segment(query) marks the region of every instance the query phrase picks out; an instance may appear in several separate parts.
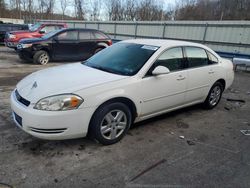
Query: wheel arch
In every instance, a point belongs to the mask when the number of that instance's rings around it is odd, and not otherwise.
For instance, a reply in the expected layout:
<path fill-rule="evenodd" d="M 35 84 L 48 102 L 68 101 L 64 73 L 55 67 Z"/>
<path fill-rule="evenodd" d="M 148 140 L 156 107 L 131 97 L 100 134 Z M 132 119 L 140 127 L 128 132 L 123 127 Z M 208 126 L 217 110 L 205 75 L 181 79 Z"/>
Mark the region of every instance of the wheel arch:
<path fill-rule="evenodd" d="M 50 58 L 52 58 L 52 55 L 50 49 L 47 47 L 38 45 L 36 46 L 35 47 L 37 52 L 40 51 L 46 51 L 49 55 Z"/>
<path fill-rule="evenodd" d="M 225 79 L 221 78 L 222 79 L 219 79 L 214 83 L 218 82 L 222 84 L 223 86 L 223 91 L 224 91 L 226 86 L 226 82 Z"/>
<path fill-rule="evenodd" d="M 137 108 L 134 102 L 130 99 L 126 97 L 114 97 L 116 98 L 112 98 L 107 100 L 99 105 L 94 112 L 91 117 L 89 124 L 90 124 L 95 114 L 99 108 L 105 105 L 112 103 L 119 102 L 125 104 L 130 109 L 132 117 L 132 122 L 134 122 L 135 118 L 136 118 L 138 113 Z M 89 131 L 89 128 L 88 129 Z"/>

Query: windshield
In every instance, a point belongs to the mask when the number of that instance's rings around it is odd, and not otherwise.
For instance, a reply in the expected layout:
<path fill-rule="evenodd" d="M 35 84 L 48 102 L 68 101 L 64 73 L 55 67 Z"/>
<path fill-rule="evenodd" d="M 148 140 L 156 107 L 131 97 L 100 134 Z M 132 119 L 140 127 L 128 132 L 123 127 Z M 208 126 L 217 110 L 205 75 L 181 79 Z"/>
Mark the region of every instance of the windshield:
<path fill-rule="evenodd" d="M 29 30 L 32 32 L 36 31 L 41 25 L 40 23 L 37 23 L 35 24 L 31 26 L 30 26 Z"/>
<path fill-rule="evenodd" d="M 83 64 L 97 69 L 112 73 L 131 76 L 136 74 L 153 54 L 156 50 L 157 51 L 159 47 L 139 44 L 127 43 L 117 43 L 105 49 L 93 56 L 85 62 Z"/>

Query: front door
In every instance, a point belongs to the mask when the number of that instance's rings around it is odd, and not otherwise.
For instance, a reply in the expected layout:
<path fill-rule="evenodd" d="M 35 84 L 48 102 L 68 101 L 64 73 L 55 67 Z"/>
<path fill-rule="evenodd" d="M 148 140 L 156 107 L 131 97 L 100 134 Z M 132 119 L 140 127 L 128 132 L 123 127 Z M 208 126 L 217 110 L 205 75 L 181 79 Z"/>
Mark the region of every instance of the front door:
<path fill-rule="evenodd" d="M 79 50 L 78 48 L 79 56 L 79 60 L 85 60 L 92 56 L 94 54 L 97 47 L 97 41 L 93 39 L 92 34 L 90 31 L 80 31 L 79 34 Z"/>
<path fill-rule="evenodd" d="M 166 110 L 171 109 L 183 105 L 185 101 L 185 97 L 187 84 L 187 72 L 185 69 L 183 58 L 183 52 L 181 46 L 176 48 L 172 48 L 167 50 L 159 57 L 151 68 L 148 73 L 142 80 L 141 88 L 137 91 L 141 93 L 142 108 L 141 115 L 144 116 Z M 151 74 L 152 70 L 158 66 L 163 66 L 167 67 L 170 71 L 170 73 L 161 75 L 155 76 Z"/>
<path fill-rule="evenodd" d="M 60 33 L 53 39 L 52 50 L 54 59 L 61 60 L 78 60 L 78 50 L 79 46 L 78 37 L 78 31 L 64 31 Z"/>

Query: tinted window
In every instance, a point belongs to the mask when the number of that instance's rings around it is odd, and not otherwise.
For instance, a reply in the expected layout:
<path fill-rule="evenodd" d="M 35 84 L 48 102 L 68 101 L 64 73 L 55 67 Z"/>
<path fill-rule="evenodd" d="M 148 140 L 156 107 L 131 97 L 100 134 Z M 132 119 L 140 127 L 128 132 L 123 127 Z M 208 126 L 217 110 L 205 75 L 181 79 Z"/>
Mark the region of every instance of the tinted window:
<path fill-rule="evenodd" d="M 57 38 L 59 41 L 62 40 L 77 40 L 78 36 L 78 32 L 76 31 L 65 31 L 67 32 L 60 33 L 57 37 Z"/>
<path fill-rule="evenodd" d="M 157 60 L 154 67 L 158 66 L 160 66 L 158 65 L 167 67 L 170 71 L 173 71 L 183 69 L 183 57 L 182 48 L 180 47 L 176 48 L 173 48 L 168 50 L 161 55 Z"/>
<path fill-rule="evenodd" d="M 93 33 L 95 38 L 98 39 L 107 39 L 107 36 L 104 34 L 99 32 L 95 32 Z"/>
<path fill-rule="evenodd" d="M 108 72 L 124 75 L 128 75 L 130 76 L 136 74 L 147 61 L 158 49 L 158 47 L 138 44 L 126 43 L 117 43 L 99 52 L 86 61 L 85 65 L 98 69 Z"/>
<path fill-rule="evenodd" d="M 212 54 L 213 53 L 207 52 L 209 60 L 209 64 L 214 64 L 218 63 L 218 61 L 217 57 Z"/>
<path fill-rule="evenodd" d="M 62 25 L 58 25 L 54 26 L 55 30 L 58 30 L 64 28 Z"/>
<path fill-rule="evenodd" d="M 48 33 L 52 31 L 56 30 L 55 26 L 46 26 L 42 28 L 41 31 L 45 31 L 43 32 Z"/>
<path fill-rule="evenodd" d="M 55 35 L 59 32 L 61 31 L 56 30 L 54 31 L 52 31 L 42 36 L 42 38 L 49 38 Z"/>
<path fill-rule="evenodd" d="M 42 25 L 39 23 L 37 23 L 31 26 L 30 27 L 30 31 L 34 32 L 35 31 Z"/>
<path fill-rule="evenodd" d="M 208 58 L 205 50 L 201 48 L 193 47 L 186 47 L 185 50 L 186 48 L 186 52 L 188 63 L 189 63 L 189 67 L 198 67 L 208 65 Z"/>
<path fill-rule="evenodd" d="M 87 40 L 91 38 L 90 35 L 92 33 L 88 32 L 80 32 L 79 35 L 79 39 L 82 40 Z"/>

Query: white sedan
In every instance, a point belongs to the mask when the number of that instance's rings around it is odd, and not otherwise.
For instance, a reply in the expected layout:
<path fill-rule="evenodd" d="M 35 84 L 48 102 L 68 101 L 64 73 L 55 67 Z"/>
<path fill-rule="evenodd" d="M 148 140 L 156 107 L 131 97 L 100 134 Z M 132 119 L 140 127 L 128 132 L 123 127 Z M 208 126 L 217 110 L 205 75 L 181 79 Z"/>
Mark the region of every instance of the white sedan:
<path fill-rule="evenodd" d="M 233 66 L 231 61 L 222 58 L 209 48 L 200 44 L 170 40 L 157 40 L 139 39 L 119 42 L 93 56 L 85 62 L 71 64 L 50 68 L 33 73 L 20 81 L 11 95 L 11 106 L 15 123 L 24 131 L 38 138 L 56 140 L 76 138 L 88 135 L 103 144 L 112 144 L 117 142 L 126 134 L 132 123 L 144 120 L 174 110 L 196 104 L 201 103 L 208 109 L 214 108 L 220 101 L 223 91 L 232 84 L 234 77 Z"/>

